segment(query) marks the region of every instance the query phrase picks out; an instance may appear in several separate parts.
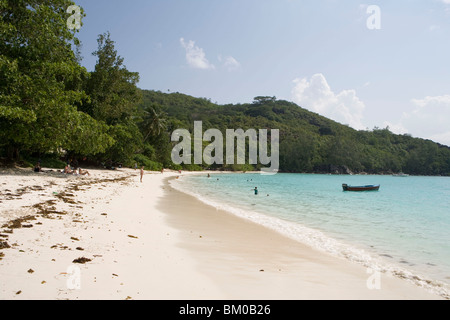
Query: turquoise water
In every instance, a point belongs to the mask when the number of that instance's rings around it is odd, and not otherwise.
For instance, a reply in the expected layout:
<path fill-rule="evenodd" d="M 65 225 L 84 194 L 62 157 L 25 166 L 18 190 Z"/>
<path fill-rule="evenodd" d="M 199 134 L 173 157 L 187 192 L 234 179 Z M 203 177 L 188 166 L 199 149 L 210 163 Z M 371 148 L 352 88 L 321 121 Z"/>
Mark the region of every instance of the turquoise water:
<path fill-rule="evenodd" d="M 360 175 L 348 176 L 333 175 L 281 174 L 270 176 L 255 174 L 219 174 L 207 179 L 206 175 L 186 176 L 173 183 L 175 187 L 198 197 L 205 202 L 266 226 L 313 247 L 385 272 L 390 272 L 423 286 L 435 288 L 442 293 L 450 282 L 450 177 L 403 177 Z M 380 192 L 343 192 L 342 183 L 353 185 L 381 184 Z M 254 187 L 258 187 L 259 195 L 254 195 Z"/>

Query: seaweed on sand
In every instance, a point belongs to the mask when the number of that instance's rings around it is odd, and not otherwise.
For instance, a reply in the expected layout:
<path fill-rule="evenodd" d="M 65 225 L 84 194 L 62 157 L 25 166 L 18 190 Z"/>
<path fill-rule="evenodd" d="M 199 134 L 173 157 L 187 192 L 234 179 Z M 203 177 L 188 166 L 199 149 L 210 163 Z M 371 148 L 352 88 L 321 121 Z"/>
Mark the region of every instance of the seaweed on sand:
<path fill-rule="evenodd" d="M 78 258 L 74 260 L 73 259 L 73 263 L 82 264 L 84 264 L 88 262 L 93 261 L 91 259 L 83 257 L 79 258 Z"/>
<path fill-rule="evenodd" d="M 30 221 L 36 220 L 36 217 L 34 216 L 26 216 L 21 218 L 20 218 L 10 221 L 2 226 L 4 228 L 14 229 L 29 228 L 32 226 L 30 225 L 23 225 L 23 223 Z"/>

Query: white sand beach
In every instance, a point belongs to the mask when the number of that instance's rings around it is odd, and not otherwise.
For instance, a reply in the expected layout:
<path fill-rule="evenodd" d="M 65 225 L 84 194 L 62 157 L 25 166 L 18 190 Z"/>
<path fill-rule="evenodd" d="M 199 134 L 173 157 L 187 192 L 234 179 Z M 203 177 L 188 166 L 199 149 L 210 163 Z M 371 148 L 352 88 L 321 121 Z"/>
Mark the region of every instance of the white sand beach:
<path fill-rule="evenodd" d="M 89 300 L 99 299 L 106 300 L 221 300 L 225 299 L 242 300 L 357 299 L 443 299 L 408 282 L 382 274 L 380 280 L 381 289 L 370 290 L 366 284 L 370 276 L 365 268 L 324 254 L 258 225 L 208 206 L 196 199 L 171 188 L 167 179 L 179 175 L 174 172 L 156 173 L 146 172 L 143 183 L 139 183 L 139 171 L 124 169 L 116 171 L 90 170 L 91 176 L 67 176 L 58 172 L 36 173 L 23 169 L 1 169 L 0 175 L 0 299 Z"/>

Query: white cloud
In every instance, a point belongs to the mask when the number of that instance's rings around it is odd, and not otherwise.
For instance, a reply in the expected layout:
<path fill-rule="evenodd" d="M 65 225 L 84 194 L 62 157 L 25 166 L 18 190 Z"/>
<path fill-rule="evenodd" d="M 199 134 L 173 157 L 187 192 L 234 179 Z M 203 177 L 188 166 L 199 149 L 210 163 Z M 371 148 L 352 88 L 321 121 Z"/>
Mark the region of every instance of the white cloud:
<path fill-rule="evenodd" d="M 450 13 L 450 0 L 440 0 L 441 3 L 445 6 L 444 10 L 447 14 Z"/>
<path fill-rule="evenodd" d="M 405 133 L 410 133 L 414 136 L 432 140 L 450 146 L 450 95 L 444 95 L 442 96 L 429 96 L 422 99 L 412 99 L 411 102 L 414 107 L 411 112 L 405 112 L 401 118 L 400 123 L 390 126 L 393 132 L 400 134 Z"/>
<path fill-rule="evenodd" d="M 294 80 L 295 86 L 292 92 L 292 97 L 293 101 L 303 107 L 341 123 L 346 124 L 358 130 L 363 130 L 366 128 L 362 122 L 365 105 L 357 96 L 355 90 L 344 90 L 337 94 L 332 91 L 324 75 L 322 74 L 314 74 L 309 81 L 306 78 Z"/>
<path fill-rule="evenodd" d="M 440 26 L 436 25 L 432 25 L 429 27 L 429 31 L 432 32 L 440 29 Z"/>
<path fill-rule="evenodd" d="M 229 71 L 234 71 L 240 68 L 241 65 L 234 57 L 230 56 L 223 58 L 222 55 L 219 55 L 218 58 L 219 62 L 223 63 L 223 66 Z"/>
<path fill-rule="evenodd" d="M 448 131 L 443 133 L 432 135 L 429 139 L 433 141 L 438 142 L 444 145 L 450 146 L 450 131 Z"/>
<path fill-rule="evenodd" d="M 389 130 L 394 133 L 399 134 L 407 134 L 410 132 L 400 123 L 398 123 L 396 124 L 389 121 L 385 121 L 383 124 L 383 128 L 389 127 Z"/>
<path fill-rule="evenodd" d="M 224 65 L 229 71 L 232 71 L 238 69 L 240 66 L 240 64 L 234 57 L 230 56 L 225 58 Z"/>
<path fill-rule="evenodd" d="M 450 95 L 445 95 L 441 96 L 435 96 L 433 97 L 429 96 L 423 99 L 413 99 L 412 102 L 416 107 L 411 114 L 404 114 L 404 120 L 405 126 L 411 130 L 416 130 L 424 137 L 445 144 L 450 145 Z"/>
<path fill-rule="evenodd" d="M 206 55 L 203 49 L 196 46 L 195 47 L 195 42 L 191 40 L 190 41 L 186 43 L 184 39 L 182 38 L 181 37 L 180 42 L 182 46 L 186 51 L 186 58 L 188 65 L 194 68 L 206 70 L 209 69 L 215 69 L 215 66 L 208 61 L 206 57 Z"/>

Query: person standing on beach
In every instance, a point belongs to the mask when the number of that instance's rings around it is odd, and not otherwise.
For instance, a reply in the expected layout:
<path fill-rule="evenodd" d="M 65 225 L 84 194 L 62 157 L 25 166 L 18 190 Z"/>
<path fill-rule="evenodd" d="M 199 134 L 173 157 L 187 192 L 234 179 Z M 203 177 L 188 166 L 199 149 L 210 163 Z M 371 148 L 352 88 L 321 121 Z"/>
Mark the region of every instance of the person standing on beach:
<path fill-rule="evenodd" d="M 142 184 L 143 180 L 144 170 L 144 166 L 142 166 L 140 170 L 140 181 Z"/>

